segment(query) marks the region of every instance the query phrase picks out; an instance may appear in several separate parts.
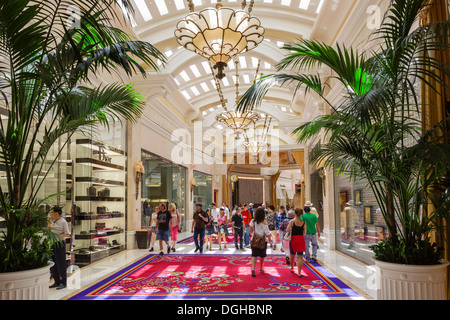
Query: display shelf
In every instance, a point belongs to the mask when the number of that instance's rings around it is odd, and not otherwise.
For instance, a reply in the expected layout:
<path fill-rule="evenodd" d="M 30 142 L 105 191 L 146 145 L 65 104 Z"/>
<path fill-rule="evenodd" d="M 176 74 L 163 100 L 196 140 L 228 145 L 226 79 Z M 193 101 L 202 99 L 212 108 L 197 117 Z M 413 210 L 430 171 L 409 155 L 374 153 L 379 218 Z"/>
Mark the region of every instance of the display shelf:
<path fill-rule="evenodd" d="M 120 202 L 124 201 L 124 198 L 122 197 L 107 197 L 89 196 L 76 196 L 75 199 L 75 201 L 98 201 L 96 202 L 107 201 Z"/>
<path fill-rule="evenodd" d="M 73 199 L 77 207 L 74 217 L 75 222 L 74 240 L 77 248 L 74 252 L 75 264 L 83 265 L 92 263 L 125 249 L 126 245 L 125 229 L 126 225 L 126 154 L 121 148 L 112 146 L 113 142 L 122 147 L 126 142 L 123 135 L 120 140 L 115 138 L 104 142 L 85 137 L 80 134 L 75 140 L 76 153 L 74 157 L 74 169 L 73 180 L 75 184 Z M 100 224 L 101 228 L 96 226 Z"/>
<path fill-rule="evenodd" d="M 110 212 L 112 213 L 99 214 L 89 213 L 79 214 L 75 215 L 75 219 L 80 221 L 83 220 L 98 220 L 109 219 L 120 218 L 124 217 L 124 214 L 119 212 Z"/>

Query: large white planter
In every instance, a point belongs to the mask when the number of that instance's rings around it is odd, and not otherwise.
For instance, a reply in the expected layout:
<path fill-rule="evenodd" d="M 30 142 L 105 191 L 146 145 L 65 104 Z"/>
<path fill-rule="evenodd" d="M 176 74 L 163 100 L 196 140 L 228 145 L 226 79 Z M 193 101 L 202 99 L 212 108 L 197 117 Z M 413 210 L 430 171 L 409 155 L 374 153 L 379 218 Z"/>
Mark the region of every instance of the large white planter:
<path fill-rule="evenodd" d="M 0 300 L 49 300 L 49 290 L 50 268 L 53 266 L 54 262 L 50 262 L 46 267 L 30 270 L 6 273 L 0 273 Z"/>
<path fill-rule="evenodd" d="M 447 260 L 438 265 L 424 266 L 398 264 L 390 263 L 374 260 L 377 270 L 377 300 L 447 300 L 446 282 L 447 276 L 446 269 L 450 263 Z"/>

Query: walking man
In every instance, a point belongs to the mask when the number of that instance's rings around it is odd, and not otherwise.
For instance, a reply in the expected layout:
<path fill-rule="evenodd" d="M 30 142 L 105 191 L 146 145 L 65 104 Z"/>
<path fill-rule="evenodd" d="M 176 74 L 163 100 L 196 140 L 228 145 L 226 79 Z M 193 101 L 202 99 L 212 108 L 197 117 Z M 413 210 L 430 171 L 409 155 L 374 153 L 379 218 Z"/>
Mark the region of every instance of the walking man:
<path fill-rule="evenodd" d="M 195 247 L 196 247 L 195 252 L 201 251 L 199 252 L 203 254 L 203 248 L 205 233 L 205 226 L 209 219 L 209 217 L 207 213 L 202 210 L 202 204 L 197 202 L 196 207 L 196 211 L 194 212 L 191 233 L 192 231 L 194 235 L 194 239 Z"/>
<path fill-rule="evenodd" d="M 313 261 L 317 262 L 317 251 L 318 245 L 317 240 L 317 236 L 320 237 L 320 228 L 318 220 L 316 215 L 310 211 L 310 207 L 304 206 L 304 213 L 301 218 L 302 220 L 306 222 L 307 228 L 307 232 L 305 236 L 305 241 L 306 253 L 305 258 L 307 262 L 310 262 L 311 257 L 310 252 L 310 244 L 312 247 L 312 257 Z"/>
<path fill-rule="evenodd" d="M 163 254 L 163 240 L 167 246 L 167 253 L 170 254 L 169 233 L 172 227 L 171 213 L 166 209 L 166 205 L 162 202 L 159 207 L 159 210 L 156 221 L 156 226 L 155 228 L 157 236 L 156 235 L 156 240 L 159 240 L 160 253 L 159 254 L 161 257 Z"/>

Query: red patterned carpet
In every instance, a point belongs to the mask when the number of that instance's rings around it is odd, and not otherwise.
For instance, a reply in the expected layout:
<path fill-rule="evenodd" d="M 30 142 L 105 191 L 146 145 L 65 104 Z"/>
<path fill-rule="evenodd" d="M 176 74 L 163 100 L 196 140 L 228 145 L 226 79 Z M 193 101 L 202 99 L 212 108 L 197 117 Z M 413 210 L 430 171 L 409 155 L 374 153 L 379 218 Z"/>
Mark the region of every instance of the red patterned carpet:
<path fill-rule="evenodd" d="M 151 254 L 90 287 L 73 296 L 69 300 L 118 299 L 196 299 L 207 298 L 211 299 L 222 298 L 237 299 L 280 298 L 332 298 L 350 298 L 361 297 L 357 293 L 342 282 L 318 263 L 304 263 L 301 278 L 290 272 L 290 268 L 285 263 L 285 255 L 271 255 L 266 258 L 264 266 L 264 273 L 259 273 L 259 260 L 256 267 L 256 277 L 251 277 L 251 255 L 183 255 L 173 254 L 161 256 Z"/>

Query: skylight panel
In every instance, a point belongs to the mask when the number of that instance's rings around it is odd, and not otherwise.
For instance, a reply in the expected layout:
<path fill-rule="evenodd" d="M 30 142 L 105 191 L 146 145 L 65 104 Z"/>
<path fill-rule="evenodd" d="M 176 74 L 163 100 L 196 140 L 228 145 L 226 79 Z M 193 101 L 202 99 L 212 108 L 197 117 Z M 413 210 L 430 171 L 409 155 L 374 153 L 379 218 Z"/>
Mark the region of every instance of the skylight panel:
<path fill-rule="evenodd" d="M 173 54 L 172 50 L 167 50 L 166 52 L 165 50 L 165 54 L 168 58 L 169 57 Z"/>
<path fill-rule="evenodd" d="M 211 73 L 211 68 L 208 62 L 207 61 L 203 61 L 202 64 L 203 67 L 206 73 L 209 74 Z"/>
<path fill-rule="evenodd" d="M 194 86 L 190 88 L 192 89 L 191 90 L 194 94 L 196 96 L 200 95 L 200 93 L 196 87 Z"/>
<path fill-rule="evenodd" d="M 189 100 L 190 99 L 191 99 L 190 95 L 185 91 L 183 90 L 181 93 L 183 94 L 185 98 Z"/>
<path fill-rule="evenodd" d="M 204 82 L 203 81 L 200 85 L 204 91 L 205 93 L 209 91 L 210 90 L 206 83 Z"/>
<path fill-rule="evenodd" d="M 195 6 L 201 6 L 202 5 L 202 1 L 200 0 L 193 0 L 194 7 Z"/>
<path fill-rule="evenodd" d="M 217 87 L 215 81 L 216 80 L 210 80 L 213 87 L 213 88 L 217 89 Z"/>
<path fill-rule="evenodd" d="M 272 3 L 272 0 L 264 0 L 264 3 Z"/>
<path fill-rule="evenodd" d="M 290 6 L 291 2 L 291 0 L 281 0 L 281 5 L 286 6 Z"/>
<path fill-rule="evenodd" d="M 264 65 L 265 69 L 271 69 L 271 65 L 267 62 L 264 62 Z"/>
<path fill-rule="evenodd" d="M 245 74 L 243 75 L 244 81 L 246 84 L 250 83 L 250 79 L 248 74 Z"/>
<path fill-rule="evenodd" d="M 180 82 L 176 79 L 178 78 L 174 78 L 175 83 L 179 86 L 180 86 Z"/>
<path fill-rule="evenodd" d="M 222 81 L 225 86 L 229 86 L 229 82 L 227 78 L 226 77 L 222 79 Z"/>
<path fill-rule="evenodd" d="M 239 57 L 239 61 L 241 68 L 246 68 L 247 66 L 245 57 L 241 56 Z"/>
<path fill-rule="evenodd" d="M 320 2 L 317 8 L 316 13 L 319 14 L 323 5 L 324 1 L 325 0 L 320 0 Z"/>
<path fill-rule="evenodd" d="M 197 67 L 195 66 L 197 65 L 191 65 L 190 68 L 193 73 L 195 76 L 196 77 L 200 77 L 201 75 Z"/>
<path fill-rule="evenodd" d="M 161 15 L 163 15 L 168 14 L 168 10 L 164 0 L 155 0 L 157 7 Z"/>
<path fill-rule="evenodd" d="M 180 74 L 180 75 L 183 79 L 183 80 L 187 82 L 188 81 L 190 81 L 190 79 L 186 72 L 184 71 L 183 70 Z"/>
<path fill-rule="evenodd" d="M 257 58 L 253 57 L 250 59 L 252 60 L 252 64 L 253 68 L 257 68 L 258 64 L 258 60 L 259 61 Z"/>
<path fill-rule="evenodd" d="M 278 47 L 282 47 L 284 44 L 285 43 L 281 41 L 277 41 L 277 45 Z"/>
<path fill-rule="evenodd" d="M 175 4 L 178 11 L 179 10 L 185 9 L 184 0 L 175 0 Z"/>
<path fill-rule="evenodd" d="M 310 0 L 300 0 L 299 8 L 305 10 L 307 10 L 309 8 Z"/>
<path fill-rule="evenodd" d="M 152 17 L 148 8 L 145 2 L 145 0 L 134 0 L 135 3 L 142 16 L 142 18 L 146 21 L 148 21 L 152 19 Z"/>

